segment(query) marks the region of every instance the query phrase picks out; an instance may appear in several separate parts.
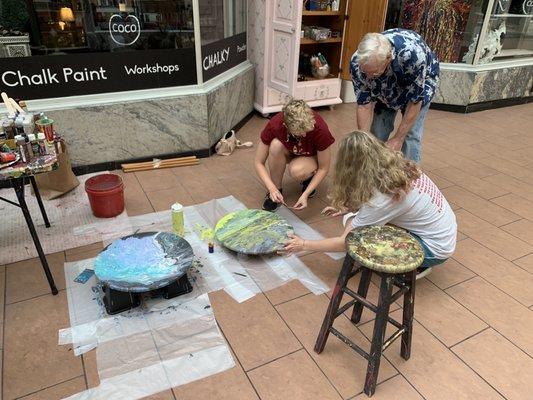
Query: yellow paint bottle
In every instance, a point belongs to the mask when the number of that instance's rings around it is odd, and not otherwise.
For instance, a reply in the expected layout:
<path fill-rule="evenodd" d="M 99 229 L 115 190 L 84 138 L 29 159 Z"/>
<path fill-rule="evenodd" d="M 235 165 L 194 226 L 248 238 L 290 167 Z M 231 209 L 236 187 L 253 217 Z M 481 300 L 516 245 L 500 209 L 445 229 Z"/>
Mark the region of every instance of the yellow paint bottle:
<path fill-rule="evenodd" d="M 178 203 L 174 203 L 171 207 L 172 217 L 172 222 L 173 232 L 178 235 L 182 237 L 184 236 L 184 220 L 183 207 L 182 205 Z"/>

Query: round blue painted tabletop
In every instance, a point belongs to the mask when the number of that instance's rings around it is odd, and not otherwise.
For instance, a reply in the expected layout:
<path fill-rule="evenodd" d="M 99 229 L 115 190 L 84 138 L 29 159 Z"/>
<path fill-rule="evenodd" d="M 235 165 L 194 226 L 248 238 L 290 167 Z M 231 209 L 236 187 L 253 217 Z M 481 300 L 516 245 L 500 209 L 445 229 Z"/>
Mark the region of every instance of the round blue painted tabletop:
<path fill-rule="evenodd" d="M 185 274 L 192 264 L 194 255 L 191 246 L 186 240 L 175 234 L 166 232 L 146 232 L 127 236 L 115 241 L 105 248 L 96 258 L 94 267 L 95 273 L 99 280 L 114 290 L 129 292 L 144 292 L 166 286 Z"/>

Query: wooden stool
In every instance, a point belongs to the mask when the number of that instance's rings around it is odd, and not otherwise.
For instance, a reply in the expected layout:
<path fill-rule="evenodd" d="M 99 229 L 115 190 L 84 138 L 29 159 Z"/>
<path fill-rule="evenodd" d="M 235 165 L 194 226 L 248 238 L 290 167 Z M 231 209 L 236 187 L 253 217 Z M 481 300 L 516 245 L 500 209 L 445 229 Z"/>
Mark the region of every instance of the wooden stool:
<path fill-rule="evenodd" d="M 377 381 L 381 355 L 388 346 L 401 335 L 401 356 L 406 360 L 410 358 L 416 275 L 416 270 L 424 260 L 424 253 L 418 241 L 406 231 L 392 226 L 369 226 L 349 233 L 346 239 L 347 253 L 314 348 L 318 354 L 323 351 L 330 332 L 367 360 L 368 364 L 364 391 L 369 397 L 374 394 Z M 351 320 L 354 324 L 360 322 L 363 305 L 376 313 L 370 354 L 365 351 L 332 326 L 335 319 L 340 316 L 353 305 Z M 381 277 L 379 297 L 377 306 L 369 302 L 366 298 L 373 271 Z M 403 320 L 401 324 L 389 317 L 389 309 L 391 304 L 404 295 Z M 347 287 L 348 280 L 361 272 L 361 277 L 357 293 Z M 391 337 L 384 341 L 387 321 L 399 329 Z M 344 292 L 354 299 L 339 308 Z M 399 287 L 397 292 L 392 294 L 393 286 Z"/>

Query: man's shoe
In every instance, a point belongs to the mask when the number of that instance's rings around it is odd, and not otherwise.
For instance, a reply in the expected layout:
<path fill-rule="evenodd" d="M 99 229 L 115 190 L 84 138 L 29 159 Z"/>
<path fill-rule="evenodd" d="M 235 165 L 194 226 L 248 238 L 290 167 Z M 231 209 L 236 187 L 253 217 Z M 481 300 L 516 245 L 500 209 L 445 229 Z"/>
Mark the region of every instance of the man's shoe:
<path fill-rule="evenodd" d="M 302 187 L 302 193 L 304 193 L 307 188 L 313 177 L 312 175 L 311 177 L 301 183 Z M 316 189 L 309 194 L 308 198 L 311 198 L 315 196 L 316 194 Z"/>
<path fill-rule="evenodd" d="M 278 203 L 273 201 L 270 197 L 269 193 L 267 193 L 264 201 L 262 207 L 263 210 L 273 212 L 277 210 L 277 208 L 281 205 Z"/>

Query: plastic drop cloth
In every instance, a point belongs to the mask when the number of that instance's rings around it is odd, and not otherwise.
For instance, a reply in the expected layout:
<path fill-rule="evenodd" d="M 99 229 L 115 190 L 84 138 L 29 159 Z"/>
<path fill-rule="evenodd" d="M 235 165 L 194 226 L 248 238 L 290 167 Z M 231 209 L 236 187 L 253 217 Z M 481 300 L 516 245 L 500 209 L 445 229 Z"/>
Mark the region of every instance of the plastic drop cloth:
<path fill-rule="evenodd" d="M 216 322 L 207 294 L 205 294 L 178 307 L 172 307 L 146 314 L 145 321 L 148 329 L 118 337 L 100 344 L 97 350 L 97 364 L 100 381 L 99 386 L 71 396 L 67 399 L 115 400 L 122 399 L 136 400 L 231 368 L 236 365 Z"/>
<path fill-rule="evenodd" d="M 101 344 L 111 340 L 147 330 L 145 314 L 180 305 L 203 294 L 218 290 L 224 290 L 238 302 L 245 301 L 260 292 L 274 289 L 296 278 L 314 294 L 322 294 L 330 289 L 311 272 L 297 256 L 284 257 L 276 255 L 258 256 L 239 255 L 217 244 L 214 253 L 209 253 L 207 245 L 197 227 L 213 229 L 217 221 L 229 212 L 247 208 L 231 196 L 184 208 L 185 218 L 185 238 L 193 249 L 196 258 L 188 275 L 193 288 L 193 292 L 168 300 L 144 297 L 142 307 L 113 316 L 107 315 L 102 301 L 103 293 L 94 276 L 84 284 L 74 283 L 74 278 L 86 268 L 93 269 L 94 259 L 84 260 L 65 264 L 67 292 L 71 327 L 60 331 L 59 344 L 73 343 L 75 355 L 82 354 Z M 125 235 L 140 232 L 171 230 L 171 211 L 163 211 L 128 218 L 129 223 L 125 232 L 123 226 L 118 226 L 116 231 L 108 229 L 104 232 L 107 244 Z M 303 236 L 310 232 L 318 238 L 322 237 L 288 210 L 287 218 L 297 233 Z"/>

